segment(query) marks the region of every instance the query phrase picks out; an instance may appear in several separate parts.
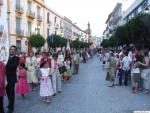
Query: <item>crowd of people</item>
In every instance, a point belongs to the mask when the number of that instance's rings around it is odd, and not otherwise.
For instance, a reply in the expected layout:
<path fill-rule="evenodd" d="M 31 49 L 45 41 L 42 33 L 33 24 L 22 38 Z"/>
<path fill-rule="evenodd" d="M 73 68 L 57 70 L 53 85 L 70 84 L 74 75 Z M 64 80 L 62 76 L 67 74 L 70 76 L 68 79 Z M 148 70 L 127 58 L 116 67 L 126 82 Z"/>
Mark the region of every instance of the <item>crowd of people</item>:
<path fill-rule="evenodd" d="M 80 62 L 86 63 L 89 58 L 93 56 L 94 53 L 89 49 L 85 50 L 86 49 L 76 50 L 63 50 L 55 51 L 57 50 L 52 48 L 50 52 L 42 52 L 42 53 L 39 51 L 35 53 L 31 50 L 28 57 L 26 53 L 22 53 L 19 55 L 16 54 L 17 49 L 16 46 L 11 46 L 10 49 L 10 55 L 7 63 L 6 64 L 2 61 L 0 61 L 0 113 L 4 113 L 3 100 L 3 99 L 6 93 L 7 94 L 8 100 L 8 109 L 7 113 L 13 113 L 14 111 L 15 93 L 20 94 L 24 100 L 25 98 L 25 94 L 31 93 L 32 92 L 36 90 L 38 90 L 38 86 L 40 86 L 39 94 L 42 98 L 43 102 L 47 103 L 51 102 L 52 96 L 56 96 L 57 94 L 62 92 L 62 81 L 66 81 L 70 80 L 71 76 L 79 73 L 79 68 Z"/>
<path fill-rule="evenodd" d="M 99 52 L 99 57 L 103 68 L 106 72 L 106 79 L 109 83 L 108 87 L 109 86 L 112 87 L 117 86 L 121 86 L 123 85 L 128 86 L 132 86 L 132 88 L 131 88 L 133 93 L 138 93 L 142 91 L 144 91 L 146 95 L 147 94 L 150 92 L 150 53 L 148 48 L 129 47 L 131 49 L 123 48 L 119 50 L 111 49 L 100 49 Z"/>

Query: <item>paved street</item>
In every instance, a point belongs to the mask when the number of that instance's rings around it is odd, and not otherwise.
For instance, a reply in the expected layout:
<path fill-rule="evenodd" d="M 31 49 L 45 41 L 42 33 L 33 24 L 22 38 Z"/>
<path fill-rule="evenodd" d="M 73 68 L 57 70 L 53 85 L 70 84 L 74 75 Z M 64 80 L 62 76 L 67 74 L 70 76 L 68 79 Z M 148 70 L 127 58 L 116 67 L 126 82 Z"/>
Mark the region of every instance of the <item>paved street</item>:
<path fill-rule="evenodd" d="M 33 93 L 27 95 L 25 100 L 21 100 L 23 99 L 17 95 L 16 98 L 15 113 L 132 113 L 133 110 L 150 110 L 150 94 L 146 95 L 142 93 L 138 94 L 132 94 L 130 88 L 125 86 L 112 88 L 108 87 L 107 88 L 107 84 L 105 80 L 105 74 L 102 70 L 98 58 L 93 58 L 95 59 L 91 60 L 86 64 L 81 64 L 80 73 L 79 75 L 73 76 L 72 80 L 63 84 L 63 92 L 55 97 L 54 96 L 53 100 L 51 104 L 44 104 L 40 98 L 39 96 L 39 92 L 37 91 Z"/>

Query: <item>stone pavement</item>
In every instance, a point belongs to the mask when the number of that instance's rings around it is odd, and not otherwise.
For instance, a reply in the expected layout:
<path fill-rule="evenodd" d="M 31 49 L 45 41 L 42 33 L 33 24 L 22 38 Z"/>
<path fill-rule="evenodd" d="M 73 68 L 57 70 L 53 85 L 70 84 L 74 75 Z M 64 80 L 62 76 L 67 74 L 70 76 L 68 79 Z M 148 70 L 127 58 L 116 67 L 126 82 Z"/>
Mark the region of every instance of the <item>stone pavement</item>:
<path fill-rule="evenodd" d="M 81 64 L 80 71 L 79 75 L 77 75 L 73 76 L 71 80 L 69 82 L 65 82 L 63 85 L 63 91 L 61 94 L 57 94 L 53 99 L 51 104 L 44 104 L 39 96 L 39 91 L 36 91 L 32 93 L 27 95 L 25 100 L 21 100 L 23 99 L 19 96 L 16 96 L 16 98 L 15 113 L 132 113 L 134 109 L 135 110 L 150 110 L 150 94 L 146 95 L 143 93 L 136 94 L 132 94 L 131 91 L 130 87 L 121 86 L 117 86 L 113 88 L 107 87 L 107 84 L 105 80 L 105 73 L 106 72 L 102 71 L 101 66 L 98 59 L 94 58 L 95 59 L 90 60 L 85 64 Z M 7 100 L 4 101 L 7 102 Z"/>

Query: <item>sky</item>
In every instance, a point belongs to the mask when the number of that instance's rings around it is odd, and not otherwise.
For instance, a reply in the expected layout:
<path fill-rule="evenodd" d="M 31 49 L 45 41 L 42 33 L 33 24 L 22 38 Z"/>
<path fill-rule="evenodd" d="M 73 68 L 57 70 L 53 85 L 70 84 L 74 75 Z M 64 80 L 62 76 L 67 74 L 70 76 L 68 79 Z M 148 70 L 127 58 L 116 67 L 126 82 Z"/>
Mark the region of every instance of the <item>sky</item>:
<path fill-rule="evenodd" d="M 84 30 L 87 29 L 87 23 L 90 22 L 92 31 L 92 35 L 95 36 L 100 37 L 105 29 L 106 25 L 105 26 L 105 22 L 108 16 L 113 10 L 117 3 L 118 2 L 122 2 L 123 4 L 123 10 L 125 10 L 132 4 L 134 0 L 45 0 L 46 4 L 52 9 L 54 10 L 59 14 L 65 16 L 71 20 L 78 26 L 82 29 Z"/>

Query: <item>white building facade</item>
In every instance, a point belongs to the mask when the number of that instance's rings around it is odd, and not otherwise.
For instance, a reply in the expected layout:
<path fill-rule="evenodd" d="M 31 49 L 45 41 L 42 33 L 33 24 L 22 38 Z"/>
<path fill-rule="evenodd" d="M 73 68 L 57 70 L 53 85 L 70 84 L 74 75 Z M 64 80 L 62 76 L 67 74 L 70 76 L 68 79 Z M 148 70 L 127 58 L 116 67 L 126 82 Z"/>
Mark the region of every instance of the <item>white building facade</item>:
<path fill-rule="evenodd" d="M 45 18 L 44 22 L 45 30 L 46 37 L 47 37 L 53 34 L 54 36 L 54 34 L 63 36 L 63 17 L 51 9 L 47 6 L 45 8 L 45 12 L 44 16 Z"/>
<path fill-rule="evenodd" d="M 122 25 L 122 4 L 121 3 L 117 3 L 117 4 L 113 10 L 109 15 L 106 21 L 106 24 L 107 26 L 103 33 L 103 35 L 104 39 L 105 39 L 109 38 L 116 29 L 118 26 Z"/>
<path fill-rule="evenodd" d="M 131 19 L 141 13 L 145 13 L 147 9 L 149 12 L 150 8 L 150 0 L 135 0 L 131 6 L 124 12 L 123 17 L 123 23 L 125 24 L 126 23 Z"/>
<path fill-rule="evenodd" d="M 45 5 L 43 0 L 10 0 L 10 27 L 9 25 L 10 33 L 9 31 L 10 37 L 10 45 L 16 45 L 19 51 L 18 52 L 22 51 L 24 52 L 28 52 L 29 47 L 28 44 L 28 36 L 29 38 L 32 34 L 36 34 L 38 33 L 43 35 L 44 33 L 44 7 Z"/>
<path fill-rule="evenodd" d="M 84 41 L 85 32 L 78 27 L 77 25 L 73 24 L 71 20 L 67 19 L 67 17 L 62 16 L 55 11 L 50 8 L 45 4 L 44 0 L 0 0 L 0 35 L 2 38 L 2 32 L 6 32 L 7 36 L 9 36 L 9 45 L 16 45 L 18 49 L 18 53 L 23 52 L 29 53 L 28 52 L 31 48 L 28 43 L 28 38 L 33 34 L 41 34 L 46 40 L 48 36 L 49 36 L 53 34 L 59 35 L 66 38 L 70 38 L 74 40 L 78 38 Z M 47 48 L 47 44 L 45 44 L 45 48 Z"/>
<path fill-rule="evenodd" d="M 9 40 L 8 31 L 8 27 L 7 24 L 8 26 L 7 15 L 7 7 L 8 5 L 6 0 L 0 0 L 0 61 L 4 61 L 6 64 L 9 54 Z"/>

